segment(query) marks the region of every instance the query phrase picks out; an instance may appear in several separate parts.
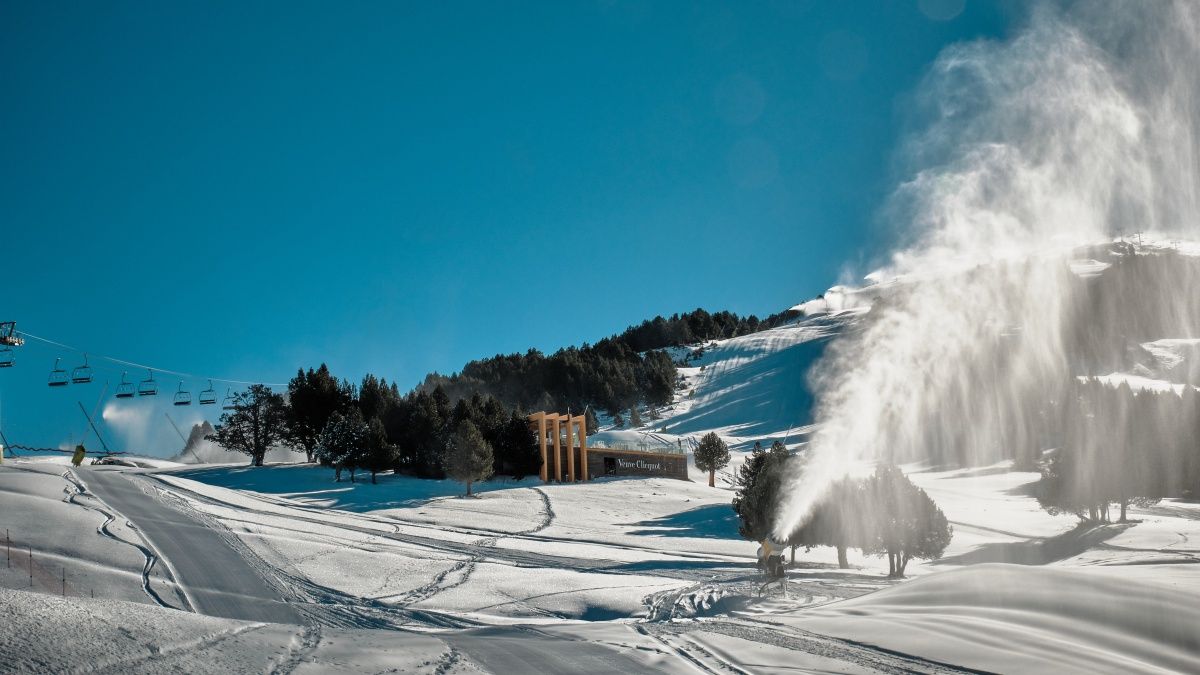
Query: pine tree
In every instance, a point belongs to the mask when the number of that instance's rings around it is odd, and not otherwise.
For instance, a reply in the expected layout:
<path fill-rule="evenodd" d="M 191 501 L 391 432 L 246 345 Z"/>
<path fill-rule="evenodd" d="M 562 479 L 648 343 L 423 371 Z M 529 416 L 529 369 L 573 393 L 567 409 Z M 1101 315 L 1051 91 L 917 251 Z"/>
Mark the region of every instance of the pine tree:
<path fill-rule="evenodd" d="M 869 481 L 864 495 L 869 506 L 866 511 L 873 515 L 870 533 L 863 552 L 888 556 L 890 577 L 903 577 L 908 563 L 912 558 L 927 559 L 939 559 L 952 538 L 952 530 L 944 514 L 922 489 L 916 487 L 898 467 L 881 465 Z"/>
<path fill-rule="evenodd" d="M 475 424 L 468 420 L 463 420 L 457 426 L 447 449 L 444 471 L 453 479 L 465 483 L 467 496 L 471 496 L 472 483 L 479 480 L 484 480 L 492 475 L 494 459 L 492 447 L 482 436 Z"/>
<path fill-rule="evenodd" d="M 324 363 L 318 369 L 300 370 L 288 385 L 286 436 L 284 440 L 294 447 L 304 450 L 308 462 L 312 462 L 319 437 L 332 413 L 344 409 L 351 404 L 351 396 L 348 387 L 341 384 L 333 377 Z"/>
<path fill-rule="evenodd" d="M 363 468 L 370 471 L 372 484 L 377 483 L 377 474 L 394 466 L 396 461 L 398 452 L 396 447 L 388 441 L 386 430 L 382 421 L 378 418 L 373 418 L 367 423 L 366 448 L 363 458 Z"/>
<path fill-rule="evenodd" d="M 774 518 L 778 503 L 784 468 L 789 458 L 788 453 L 773 446 L 770 450 L 763 450 L 759 445 L 739 469 L 736 483 L 737 487 L 733 501 L 733 508 L 740 518 L 739 534 L 746 539 L 760 542 L 771 535 L 774 524 Z"/>
<path fill-rule="evenodd" d="M 518 480 L 530 475 L 539 474 L 542 462 L 536 439 L 536 432 L 532 430 L 525 416 L 514 410 L 508 419 L 500 429 L 496 439 L 492 443 L 495 456 L 494 463 L 495 473 L 507 473 Z"/>
<path fill-rule="evenodd" d="M 352 483 L 356 470 L 363 464 L 367 454 L 370 429 L 363 419 L 361 411 L 355 406 L 344 413 L 338 412 L 332 414 L 321 435 L 316 451 L 318 461 L 335 469 L 335 481 L 339 483 L 342 471 L 349 471 Z"/>
<path fill-rule="evenodd" d="M 636 406 L 630 407 L 630 414 L 629 418 L 630 422 L 630 426 L 635 428 L 642 426 L 643 421 L 638 410 Z"/>
<path fill-rule="evenodd" d="M 845 569 L 849 567 L 847 552 L 849 548 L 865 548 L 871 544 L 868 520 L 871 514 L 866 513 L 867 500 L 863 497 L 867 482 L 846 477 L 833 483 L 823 497 L 815 504 L 812 512 L 804 524 L 788 536 L 788 544 L 793 547 L 802 546 L 809 550 L 816 546 L 829 546 L 836 549 L 839 567 Z"/>
<path fill-rule="evenodd" d="M 234 409 L 223 414 L 213 433 L 204 437 L 229 451 L 235 451 L 250 455 L 252 466 L 262 466 L 268 449 L 283 439 L 286 428 L 287 409 L 284 397 L 263 385 L 255 384 L 235 396 Z"/>
<path fill-rule="evenodd" d="M 714 432 L 708 432 L 700 441 L 694 452 L 695 462 L 698 469 L 709 472 L 708 487 L 715 487 L 715 472 L 727 466 L 730 461 L 730 452 L 727 444 Z"/>

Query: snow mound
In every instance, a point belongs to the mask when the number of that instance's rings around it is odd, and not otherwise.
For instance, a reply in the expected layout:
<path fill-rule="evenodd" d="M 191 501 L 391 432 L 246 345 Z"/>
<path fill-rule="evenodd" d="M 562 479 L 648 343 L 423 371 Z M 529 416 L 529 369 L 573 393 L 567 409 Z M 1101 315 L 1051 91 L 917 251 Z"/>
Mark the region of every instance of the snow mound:
<path fill-rule="evenodd" d="M 1085 571 L 998 564 L 985 564 L 929 576 L 862 597 L 811 610 L 796 624 L 803 628 L 963 666 L 997 672 L 1193 672 L 1200 671 L 1200 589 Z"/>

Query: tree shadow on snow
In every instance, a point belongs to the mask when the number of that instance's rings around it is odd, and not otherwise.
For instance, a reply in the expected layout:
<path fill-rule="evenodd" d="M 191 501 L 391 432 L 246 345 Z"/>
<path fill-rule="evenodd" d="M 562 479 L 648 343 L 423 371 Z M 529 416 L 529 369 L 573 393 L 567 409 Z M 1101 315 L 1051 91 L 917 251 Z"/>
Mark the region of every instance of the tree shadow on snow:
<path fill-rule="evenodd" d="M 751 562 L 712 561 L 708 560 L 647 560 L 641 561 L 616 564 L 602 568 L 605 571 L 617 571 L 625 573 L 637 572 L 642 573 L 658 572 L 663 573 L 686 571 L 742 571 L 751 572 L 756 570 L 756 565 Z"/>
<path fill-rule="evenodd" d="M 726 502 L 698 507 L 690 510 L 638 522 L 632 525 L 648 529 L 631 531 L 632 535 L 649 536 L 732 539 L 739 539 L 737 515 Z"/>
<path fill-rule="evenodd" d="M 335 482 L 333 469 L 308 465 L 268 465 L 262 467 L 226 466 L 172 470 L 170 474 L 215 486 L 255 492 L 293 500 L 311 506 L 357 512 L 419 506 L 436 499 L 462 496 L 466 493 L 463 484 L 450 480 L 432 480 L 388 473 L 378 474 L 378 484 L 371 484 L 370 473 L 360 473 L 353 484 L 344 473 L 342 482 Z M 485 492 L 506 488 L 532 487 L 538 484 L 534 480 L 516 481 L 506 478 L 474 484 L 473 492 Z"/>
<path fill-rule="evenodd" d="M 1084 523 L 1067 532 L 1051 537 L 1034 539 L 1020 542 L 1006 542 L 985 544 L 967 553 L 934 561 L 933 565 L 956 564 L 1004 563 L 1026 565 L 1043 565 L 1073 557 L 1114 537 L 1135 524 L 1133 523 L 1115 523 L 1099 525 Z"/>

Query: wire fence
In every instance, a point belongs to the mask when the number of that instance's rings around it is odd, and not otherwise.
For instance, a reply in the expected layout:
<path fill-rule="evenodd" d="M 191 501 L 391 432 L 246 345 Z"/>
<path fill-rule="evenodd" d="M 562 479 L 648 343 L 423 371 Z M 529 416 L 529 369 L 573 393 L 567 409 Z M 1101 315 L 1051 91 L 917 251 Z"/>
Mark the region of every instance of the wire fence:
<path fill-rule="evenodd" d="M 4 540 L 5 552 L 5 570 L 11 580 L 14 574 L 28 579 L 27 588 L 31 590 L 59 594 L 63 597 L 70 595 L 82 598 L 82 590 L 68 582 L 67 566 L 54 564 L 48 560 L 49 555 L 39 551 L 36 556 L 32 543 L 12 539 L 10 530 L 6 528 Z M 88 589 L 88 596 L 95 598 L 95 589 Z"/>

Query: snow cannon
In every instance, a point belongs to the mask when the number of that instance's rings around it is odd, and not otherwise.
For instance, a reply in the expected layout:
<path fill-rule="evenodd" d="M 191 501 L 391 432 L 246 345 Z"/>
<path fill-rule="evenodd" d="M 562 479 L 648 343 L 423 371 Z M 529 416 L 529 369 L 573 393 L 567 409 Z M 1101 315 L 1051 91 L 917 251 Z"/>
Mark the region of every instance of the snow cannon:
<path fill-rule="evenodd" d="M 774 541 L 768 538 L 761 541 L 758 550 L 758 566 L 769 578 L 782 578 L 785 574 L 783 557 L 787 547 L 785 543 Z"/>

